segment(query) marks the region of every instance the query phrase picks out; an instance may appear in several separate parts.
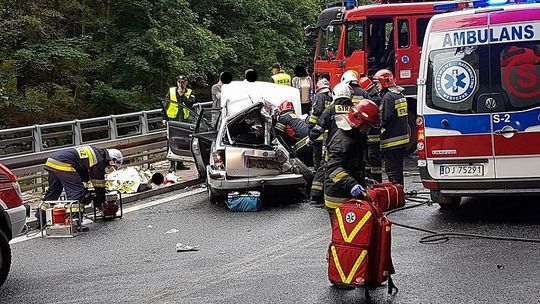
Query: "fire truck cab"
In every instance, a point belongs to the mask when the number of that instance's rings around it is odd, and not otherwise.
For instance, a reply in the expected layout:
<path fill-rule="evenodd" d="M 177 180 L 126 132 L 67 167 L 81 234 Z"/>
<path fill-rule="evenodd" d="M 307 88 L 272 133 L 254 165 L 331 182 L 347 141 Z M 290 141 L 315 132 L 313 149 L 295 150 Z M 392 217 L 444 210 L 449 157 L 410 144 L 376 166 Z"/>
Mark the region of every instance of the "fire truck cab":
<path fill-rule="evenodd" d="M 418 76 L 421 51 L 423 44 L 425 31 L 430 18 L 438 12 L 433 9 L 434 2 L 416 3 L 396 3 L 356 6 L 356 1 L 338 1 L 337 7 L 329 7 L 321 13 L 316 24 L 307 28 L 309 34 L 317 32 L 314 63 L 314 81 L 322 77 L 328 78 L 332 87 L 339 83 L 344 72 L 348 70 L 353 70 L 364 76 L 371 76 L 383 68 L 391 70 L 394 74 L 397 84 L 405 88 L 404 93 L 407 98 L 411 131 L 415 135 L 416 100 L 417 88 L 416 83 Z M 416 147 L 416 142 L 411 143 L 412 152 Z"/>
<path fill-rule="evenodd" d="M 459 204 L 462 196 L 517 194 L 540 195 L 540 3 L 500 5 L 506 0 L 471 1 L 472 9 L 435 15 L 429 22 L 423 46 L 418 83 L 418 163 L 424 187 L 431 190 L 432 200 L 442 206 L 454 206 Z M 442 9 L 450 9 L 450 3 Z"/>

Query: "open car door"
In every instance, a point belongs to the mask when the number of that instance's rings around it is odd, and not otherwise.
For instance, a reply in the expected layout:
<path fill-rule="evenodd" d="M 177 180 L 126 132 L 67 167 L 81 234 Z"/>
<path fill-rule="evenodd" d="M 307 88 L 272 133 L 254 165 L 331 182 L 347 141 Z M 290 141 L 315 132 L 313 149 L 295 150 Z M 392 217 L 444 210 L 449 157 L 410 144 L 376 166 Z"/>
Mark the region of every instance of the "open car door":
<path fill-rule="evenodd" d="M 167 126 L 167 132 L 168 148 L 167 159 L 175 161 L 180 161 L 182 160 L 181 156 L 187 157 L 191 157 L 192 155 L 190 144 L 191 142 L 191 136 L 194 132 L 199 115 L 189 108 L 179 104 L 179 116 L 178 120 L 169 120 Z"/>
<path fill-rule="evenodd" d="M 198 118 L 191 143 L 191 149 L 199 175 L 202 178 L 206 176 L 206 168 L 210 163 L 210 157 L 212 153 L 212 148 L 215 140 L 216 140 L 220 122 L 221 108 L 203 108 Z"/>

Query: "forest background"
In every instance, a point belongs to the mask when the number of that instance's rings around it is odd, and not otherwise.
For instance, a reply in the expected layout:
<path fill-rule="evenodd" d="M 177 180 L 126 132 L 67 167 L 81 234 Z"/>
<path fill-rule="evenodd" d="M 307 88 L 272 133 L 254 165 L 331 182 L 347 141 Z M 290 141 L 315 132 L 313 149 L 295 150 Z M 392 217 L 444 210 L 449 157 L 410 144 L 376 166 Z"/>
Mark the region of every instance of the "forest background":
<path fill-rule="evenodd" d="M 304 27 L 314 23 L 327 1 L 321 0 L 78 0 L 1 0 L 0 6 L 0 129 L 21 126 L 109 115 L 159 107 L 157 98 L 165 95 L 169 86 L 174 86 L 176 76 L 180 74 L 188 75 L 201 102 L 209 99 L 209 86 L 216 82 L 220 72 L 226 70 L 231 72 L 240 81 L 246 68 L 256 68 L 262 81 L 270 78 L 268 67 L 279 61 L 291 73 L 295 65 L 311 66 L 314 40 L 305 36 Z"/>

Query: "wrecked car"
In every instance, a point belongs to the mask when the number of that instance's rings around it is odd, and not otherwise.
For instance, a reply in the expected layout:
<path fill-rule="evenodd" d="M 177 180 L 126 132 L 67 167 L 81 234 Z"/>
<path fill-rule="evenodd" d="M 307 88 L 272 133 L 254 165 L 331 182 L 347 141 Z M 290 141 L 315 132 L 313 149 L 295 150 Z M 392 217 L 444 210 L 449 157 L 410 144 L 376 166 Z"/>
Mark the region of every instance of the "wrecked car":
<path fill-rule="evenodd" d="M 211 202 L 218 202 L 224 200 L 230 192 L 246 190 L 265 190 L 272 187 L 287 188 L 303 188 L 312 179 L 312 173 L 301 161 L 292 157 L 288 146 L 276 136 L 272 124 L 272 110 L 285 100 L 292 100 L 295 106 L 295 111 L 300 112 L 300 100 L 299 91 L 295 88 L 264 82 L 244 82 L 237 81 L 222 86 L 221 108 L 204 108 L 199 114 L 191 113 L 197 117 L 196 122 L 170 122 L 168 126 L 169 138 L 169 148 L 168 159 L 177 161 L 181 156 L 192 155 L 201 178 L 206 178 Z"/>

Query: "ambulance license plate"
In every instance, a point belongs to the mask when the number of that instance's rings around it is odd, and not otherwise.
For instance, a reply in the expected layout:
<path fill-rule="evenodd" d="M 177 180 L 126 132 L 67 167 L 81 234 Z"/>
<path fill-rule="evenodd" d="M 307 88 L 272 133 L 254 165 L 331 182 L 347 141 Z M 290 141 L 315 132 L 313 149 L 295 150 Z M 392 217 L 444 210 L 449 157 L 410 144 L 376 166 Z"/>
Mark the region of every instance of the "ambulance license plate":
<path fill-rule="evenodd" d="M 483 165 L 440 165 L 440 176 L 458 177 L 459 176 L 484 176 L 484 169 Z"/>

